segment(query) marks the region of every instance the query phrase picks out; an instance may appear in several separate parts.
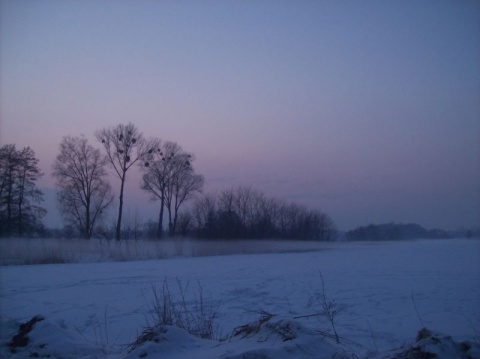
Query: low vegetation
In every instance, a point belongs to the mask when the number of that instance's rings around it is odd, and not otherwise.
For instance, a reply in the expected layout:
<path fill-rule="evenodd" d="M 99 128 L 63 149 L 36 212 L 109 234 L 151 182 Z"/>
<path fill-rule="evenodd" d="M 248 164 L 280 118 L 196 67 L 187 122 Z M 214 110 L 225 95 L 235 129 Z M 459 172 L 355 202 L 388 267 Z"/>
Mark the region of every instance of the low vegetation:
<path fill-rule="evenodd" d="M 218 325 L 216 322 L 219 303 L 215 302 L 212 298 L 206 299 L 202 286 L 198 282 L 196 291 L 192 296 L 189 291 L 189 284 L 182 284 L 180 280 L 176 279 L 176 297 L 172 292 L 167 280 L 165 278 L 161 292 L 156 287 L 152 287 L 152 291 L 153 299 L 149 305 L 149 318 L 147 315 L 147 324 L 135 341 L 128 346 L 128 352 L 132 351 L 149 341 L 158 342 L 160 335 L 165 332 L 165 326 L 173 326 L 181 329 L 194 336 L 204 339 L 219 339 Z"/>
<path fill-rule="evenodd" d="M 17 265 L 67 263 L 110 262 L 144 260 L 151 260 L 181 256 L 192 257 L 238 254 L 274 253 L 317 251 L 327 249 L 331 247 L 330 243 L 307 241 L 240 240 L 234 241 L 188 239 L 184 238 L 166 239 L 161 241 L 145 240 L 133 240 L 119 241 L 100 239 L 94 239 L 87 241 L 80 239 L 49 239 L 27 238 L 0 238 L 0 265 Z"/>
<path fill-rule="evenodd" d="M 294 347 L 301 349 L 302 357 L 311 358 L 316 354 L 301 348 L 298 343 L 305 344 L 305 337 L 311 336 L 319 338 L 316 342 L 330 341 L 332 353 L 318 352 L 319 357 L 360 358 L 358 352 L 366 352 L 367 357 L 373 356 L 380 359 L 411 358 L 474 358 L 480 351 L 480 346 L 477 342 L 465 341 L 460 342 L 454 341 L 451 337 L 425 328 L 422 322 L 422 328 L 418 333 L 414 342 L 404 345 L 400 348 L 380 353 L 377 348 L 373 350 L 369 350 L 361 345 L 339 335 L 335 326 L 335 316 L 341 312 L 341 307 L 337 305 L 335 301 L 327 297 L 324 278 L 320 272 L 320 290 L 318 294 L 318 313 L 303 315 L 292 317 L 273 314 L 264 310 L 258 310 L 258 319 L 234 328 L 230 335 L 222 338 L 218 335 L 217 314 L 218 304 L 211 299 L 205 300 L 203 289 L 199 283 L 196 294 L 187 298 L 188 282 L 186 286 L 176 279 L 177 295 L 173 294 L 166 279 L 160 292 L 152 287 L 153 299 L 150 311 L 150 320 L 135 341 L 127 347 L 128 353 L 132 353 L 148 342 L 159 344 L 169 341 L 169 327 L 176 327 L 198 338 L 218 341 L 218 345 L 227 345 L 234 340 L 244 340 L 247 346 L 250 340 L 256 343 L 275 343 L 275 347 L 280 347 L 286 342 L 293 343 L 287 351 L 292 351 Z M 320 315 L 331 325 L 331 331 L 326 331 L 315 328 L 309 328 L 305 326 L 306 322 L 301 320 Z M 272 358 L 271 354 L 276 352 L 267 353 L 267 349 L 252 348 L 248 350 L 248 357 Z M 138 354 L 142 358 L 148 355 L 148 351 L 143 351 Z M 323 346 L 321 350 L 325 351 L 327 347 Z"/>

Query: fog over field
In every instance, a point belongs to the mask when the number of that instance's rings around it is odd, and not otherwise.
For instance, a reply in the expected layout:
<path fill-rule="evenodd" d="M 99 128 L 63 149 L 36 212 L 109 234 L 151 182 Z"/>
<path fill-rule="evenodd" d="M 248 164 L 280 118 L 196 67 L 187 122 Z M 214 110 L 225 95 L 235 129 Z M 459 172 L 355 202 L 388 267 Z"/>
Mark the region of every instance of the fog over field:
<path fill-rule="evenodd" d="M 117 242 L 110 240 L 102 240 L 96 239 L 88 241 L 81 239 L 74 240 L 70 239 L 34 239 L 4 238 L 0 239 L 0 265 L 46 264 L 59 263 L 79 263 L 102 262 L 133 261 L 157 259 L 166 259 L 174 257 L 197 257 L 238 254 L 297 252 L 304 252 L 324 250 L 339 245 L 331 242 L 272 240 L 205 240 L 191 239 L 179 237 L 160 241 L 148 240 L 129 240 Z"/>

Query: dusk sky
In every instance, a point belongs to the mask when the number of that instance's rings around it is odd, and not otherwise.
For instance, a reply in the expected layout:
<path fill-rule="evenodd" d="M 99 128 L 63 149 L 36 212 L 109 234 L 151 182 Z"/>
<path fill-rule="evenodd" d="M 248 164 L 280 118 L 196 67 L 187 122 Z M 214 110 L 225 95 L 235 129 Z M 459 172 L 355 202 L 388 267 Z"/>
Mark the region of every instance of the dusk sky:
<path fill-rule="evenodd" d="M 28 1 L 0 0 L 0 145 L 11 143 L 34 148 L 44 174 L 39 187 L 52 194 L 51 167 L 64 135 L 85 135 L 96 147 L 95 130 L 132 121 L 145 135 L 177 142 L 196 156 L 195 170 L 206 177 L 206 193 L 245 184 L 270 195 L 327 212 L 343 231 L 371 223 L 418 223 L 428 228 L 456 229 L 461 226 L 478 226 L 480 221 L 480 1 L 473 1 L 151 1 Z M 140 211 L 145 219 L 157 217 L 157 208 L 139 188 L 140 176 L 129 176 L 125 209 Z M 49 199 L 47 224 L 53 223 L 56 210 Z M 111 185 L 118 195 L 119 178 L 111 177 Z"/>

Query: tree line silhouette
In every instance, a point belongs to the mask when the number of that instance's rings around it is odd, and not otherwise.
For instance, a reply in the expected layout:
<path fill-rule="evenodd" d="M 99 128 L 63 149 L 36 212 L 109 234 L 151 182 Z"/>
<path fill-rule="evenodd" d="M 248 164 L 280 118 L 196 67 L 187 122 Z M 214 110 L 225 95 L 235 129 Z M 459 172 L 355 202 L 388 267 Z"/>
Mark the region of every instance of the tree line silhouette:
<path fill-rule="evenodd" d="M 327 215 L 318 210 L 311 210 L 301 205 L 267 197 L 264 193 L 255 190 L 249 187 L 237 187 L 239 188 L 226 190 L 217 195 L 206 195 L 196 199 L 188 216 L 185 223 L 193 222 L 192 229 L 197 236 L 205 238 L 217 238 L 232 239 L 247 238 L 251 239 L 270 238 L 329 241 L 336 239 L 336 230 L 333 220 Z"/>
<path fill-rule="evenodd" d="M 367 226 L 361 226 L 347 232 L 345 236 L 347 240 L 358 241 L 363 241 L 367 240 L 370 241 L 401 240 L 424 239 L 442 239 L 451 238 L 451 235 L 446 231 L 439 229 L 434 229 L 428 230 L 417 224 L 412 223 L 408 224 L 403 224 L 390 223 L 386 224 L 381 224 L 377 225 L 371 224 Z"/>
<path fill-rule="evenodd" d="M 52 176 L 56 179 L 57 202 L 65 227 L 64 233 L 88 239 L 96 236 L 113 237 L 117 240 L 139 235 L 160 239 L 164 236 L 187 235 L 213 239 L 262 238 L 277 238 L 311 240 L 331 240 L 336 238 L 335 225 L 330 217 L 319 211 L 310 210 L 303 206 L 268 197 L 264 194 L 249 187 L 240 187 L 223 191 L 219 194 L 203 194 L 204 177 L 196 173 L 193 166 L 194 154 L 185 151 L 177 143 L 144 136 L 134 124 L 128 123 L 98 130 L 95 135 L 101 149 L 93 147 L 84 136 L 64 136 L 59 146 L 59 152 L 52 166 Z M 35 184 L 42 175 L 38 167 L 38 160 L 30 146 L 18 151 L 13 144 L 0 147 L 0 236 L 46 234 L 42 221 L 46 211 L 41 205 L 44 195 Z M 124 198 L 127 173 L 134 167 L 142 173 L 141 188 L 149 194 L 151 199 L 158 202 L 158 219 L 154 224 L 150 221 L 142 225 L 137 217 L 124 223 Z M 107 169 L 111 169 L 119 180 L 118 205 L 114 231 L 108 227 L 108 211 L 114 204 L 114 197 Z M 163 228 L 167 219 L 167 231 Z"/>

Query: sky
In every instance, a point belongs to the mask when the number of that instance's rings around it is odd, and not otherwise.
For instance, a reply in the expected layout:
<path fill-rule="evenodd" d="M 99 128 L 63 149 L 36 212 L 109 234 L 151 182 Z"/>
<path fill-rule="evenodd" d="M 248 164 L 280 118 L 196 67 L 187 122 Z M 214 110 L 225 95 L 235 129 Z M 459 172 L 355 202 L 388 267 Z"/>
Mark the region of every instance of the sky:
<path fill-rule="evenodd" d="M 47 225 L 57 221 L 51 168 L 63 136 L 85 135 L 96 147 L 95 130 L 131 121 L 146 135 L 177 142 L 196 157 L 194 169 L 206 178 L 206 193 L 244 184 L 270 195 L 329 213 L 339 229 L 347 230 L 371 223 L 418 223 L 426 227 L 451 229 L 480 225 L 480 7 L 479 1 L 215 1 L 120 1 L 0 0 L 0 145 L 14 143 L 19 147 L 30 146 L 38 156 L 44 176 L 38 184 L 47 193 Z M 128 179 L 126 209 L 155 219 L 158 205 L 139 189 L 140 176 L 132 173 Z M 119 179 L 111 177 L 112 188 L 118 193 Z"/>

